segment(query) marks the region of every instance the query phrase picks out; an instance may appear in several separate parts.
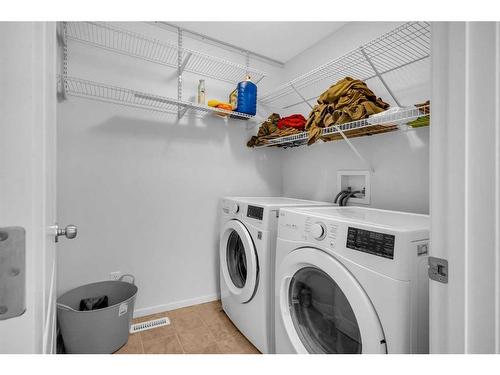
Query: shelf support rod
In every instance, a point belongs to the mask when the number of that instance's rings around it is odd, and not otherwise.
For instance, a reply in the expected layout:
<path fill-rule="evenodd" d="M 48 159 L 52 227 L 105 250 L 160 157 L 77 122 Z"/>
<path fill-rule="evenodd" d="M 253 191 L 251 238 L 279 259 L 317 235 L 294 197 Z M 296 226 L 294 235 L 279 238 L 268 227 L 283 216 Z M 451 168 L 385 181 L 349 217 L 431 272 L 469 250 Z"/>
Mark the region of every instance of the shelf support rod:
<path fill-rule="evenodd" d="M 257 84 L 265 77 L 263 76 L 261 77 L 253 83 Z"/>
<path fill-rule="evenodd" d="M 293 84 L 290 84 L 290 86 L 297 94 L 302 100 L 305 103 L 312 109 L 313 109 L 313 107 L 305 97 L 297 90 Z"/>
<path fill-rule="evenodd" d="M 177 31 L 178 37 L 178 54 L 177 58 L 178 78 L 178 87 L 177 98 L 180 102 L 182 99 L 182 79 L 183 63 L 182 59 L 183 49 L 182 29 L 178 27 Z M 179 104 L 178 107 L 178 119 L 180 120 L 182 117 L 184 113 L 182 113 L 182 109 L 183 109 Z"/>
<path fill-rule="evenodd" d="M 67 88 L 68 62 L 68 54 L 67 23 L 63 21 L 62 26 L 62 36 L 61 40 L 63 47 L 62 59 L 63 57 L 62 66 L 62 71 L 61 92 L 62 97 L 65 101 L 67 98 Z"/>
<path fill-rule="evenodd" d="M 401 107 L 401 105 L 392 91 L 389 86 L 384 79 L 382 75 L 377 69 L 369 57 L 366 53 L 363 47 L 360 47 L 360 50 L 363 55 L 385 88 L 396 104 L 397 106 Z"/>
<path fill-rule="evenodd" d="M 340 129 L 339 125 L 333 125 L 346 142 L 351 149 L 362 162 L 369 168 L 372 173 L 376 172 L 375 171 L 373 167 L 361 154 L 347 137 L 344 132 Z"/>
<path fill-rule="evenodd" d="M 245 61 L 246 71 L 246 75 L 249 76 L 250 59 L 250 56 L 249 51 L 246 51 L 245 54 Z"/>

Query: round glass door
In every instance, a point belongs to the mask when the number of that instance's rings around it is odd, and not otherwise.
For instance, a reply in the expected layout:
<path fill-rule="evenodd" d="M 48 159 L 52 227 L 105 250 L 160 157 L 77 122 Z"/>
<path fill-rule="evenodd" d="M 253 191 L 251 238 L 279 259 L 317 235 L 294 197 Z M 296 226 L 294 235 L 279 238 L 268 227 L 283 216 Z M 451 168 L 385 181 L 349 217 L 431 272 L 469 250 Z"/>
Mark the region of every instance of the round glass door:
<path fill-rule="evenodd" d="M 305 267 L 296 272 L 290 281 L 288 298 L 291 318 L 300 339 L 309 353 L 323 353 L 356 354 L 363 352 L 359 327 L 351 306 L 345 295 L 334 280 L 320 269 L 313 267 Z"/>
<path fill-rule="evenodd" d="M 243 288 L 246 282 L 247 276 L 247 265 L 245 251 L 243 244 L 240 237 L 237 232 L 233 230 L 229 235 L 227 243 L 226 255 L 228 272 L 231 279 L 235 286 L 239 288 Z"/>
<path fill-rule="evenodd" d="M 386 353 L 385 339 L 380 321 L 372 303 L 358 281 L 348 269 L 332 255 L 315 248 L 305 247 L 293 250 L 279 262 L 276 274 L 276 281 L 279 295 L 276 306 L 277 315 L 276 326 L 285 335 L 276 338 L 278 348 L 281 344 L 285 353 L 291 350 L 297 353 Z"/>
<path fill-rule="evenodd" d="M 220 248 L 221 272 L 224 284 L 229 290 L 229 291 L 239 302 L 244 303 L 248 302 L 253 296 L 257 286 L 258 272 L 258 264 L 256 250 L 250 233 L 246 227 L 238 220 L 229 220 L 225 225 L 221 232 L 220 243 Z"/>

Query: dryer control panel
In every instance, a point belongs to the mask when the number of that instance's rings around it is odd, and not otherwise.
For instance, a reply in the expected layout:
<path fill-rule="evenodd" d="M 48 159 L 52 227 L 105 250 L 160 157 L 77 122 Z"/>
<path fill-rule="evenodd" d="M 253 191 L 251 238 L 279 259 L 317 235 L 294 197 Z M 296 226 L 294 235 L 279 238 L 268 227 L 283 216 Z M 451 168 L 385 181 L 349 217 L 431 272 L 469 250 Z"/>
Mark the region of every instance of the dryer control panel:
<path fill-rule="evenodd" d="M 393 235 L 366 230 L 349 226 L 348 228 L 346 246 L 348 248 L 379 256 L 386 258 L 393 259 L 394 257 L 394 252 L 395 236 Z"/>
<path fill-rule="evenodd" d="M 278 219 L 277 214 L 278 210 L 270 209 L 268 207 L 264 206 L 249 204 L 243 201 L 228 198 L 221 201 L 222 214 L 221 219 L 221 225 L 224 225 L 228 220 L 235 219 L 250 225 L 250 224 L 264 230 L 269 230 L 273 228 Z"/>

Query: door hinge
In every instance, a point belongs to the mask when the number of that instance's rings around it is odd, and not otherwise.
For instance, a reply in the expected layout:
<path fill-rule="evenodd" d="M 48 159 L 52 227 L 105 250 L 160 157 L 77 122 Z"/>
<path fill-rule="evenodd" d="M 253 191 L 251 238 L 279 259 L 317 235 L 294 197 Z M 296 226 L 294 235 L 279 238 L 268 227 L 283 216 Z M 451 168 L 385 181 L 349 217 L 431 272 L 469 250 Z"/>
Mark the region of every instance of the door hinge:
<path fill-rule="evenodd" d="M 428 274 L 430 279 L 443 283 L 448 283 L 448 276 L 449 272 L 448 265 L 448 260 L 434 257 L 428 257 L 428 263 L 429 267 L 428 270 Z"/>

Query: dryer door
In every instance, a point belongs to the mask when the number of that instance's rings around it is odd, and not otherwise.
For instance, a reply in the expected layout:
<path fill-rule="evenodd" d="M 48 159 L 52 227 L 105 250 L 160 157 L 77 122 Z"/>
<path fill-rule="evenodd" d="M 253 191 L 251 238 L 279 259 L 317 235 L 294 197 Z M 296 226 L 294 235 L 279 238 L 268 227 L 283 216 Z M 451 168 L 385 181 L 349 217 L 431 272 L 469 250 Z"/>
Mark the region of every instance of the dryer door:
<path fill-rule="evenodd" d="M 381 324 L 370 300 L 353 275 L 338 261 L 330 255 L 320 250 L 312 248 L 302 248 L 294 251 L 287 256 L 279 267 L 276 280 L 280 286 L 279 309 L 281 318 L 290 341 L 298 353 L 386 353 L 386 346 Z"/>
<path fill-rule="evenodd" d="M 222 277 L 230 292 L 239 302 L 244 303 L 250 301 L 254 294 L 258 283 L 258 264 L 255 247 L 253 241 L 249 232 L 243 224 L 237 220 L 230 220 L 225 225 L 221 233 L 220 244 L 220 254 Z"/>

